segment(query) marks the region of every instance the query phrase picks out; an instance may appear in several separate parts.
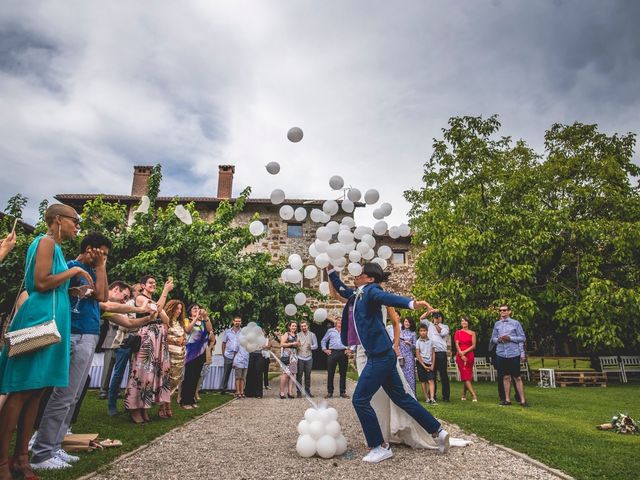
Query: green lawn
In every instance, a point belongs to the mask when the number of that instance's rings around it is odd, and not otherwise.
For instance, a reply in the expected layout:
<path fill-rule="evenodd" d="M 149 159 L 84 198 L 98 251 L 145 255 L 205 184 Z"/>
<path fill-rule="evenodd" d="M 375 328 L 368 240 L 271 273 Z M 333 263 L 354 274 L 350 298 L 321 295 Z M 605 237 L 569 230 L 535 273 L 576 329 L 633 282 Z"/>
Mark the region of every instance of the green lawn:
<path fill-rule="evenodd" d="M 613 415 L 621 411 L 629 414 L 636 420 L 640 419 L 640 385 L 611 385 L 607 388 L 595 387 L 572 387 L 552 389 L 542 389 L 532 384 L 526 385 L 525 394 L 532 407 L 525 409 L 519 406 L 503 407 L 498 406 L 496 383 L 482 382 L 474 383 L 480 402 L 460 401 L 461 386 L 460 382 L 452 382 L 452 402 L 427 407 L 437 417 L 458 425 L 469 433 L 474 433 L 490 441 L 507 446 L 580 479 L 640 479 L 640 435 L 626 435 L 596 430 L 595 425 L 609 421 Z M 420 392 L 419 398 L 424 401 Z"/>
<path fill-rule="evenodd" d="M 220 395 L 216 393 L 204 393 L 199 403 L 200 408 L 191 410 L 183 410 L 176 405 L 174 400 L 173 410 L 174 416 L 166 420 L 157 418 L 157 406 L 151 409 L 152 422 L 142 425 L 136 425 L 130 422 L 127 415 L 122 413 L 115 417 L 108 417 L 106 411 L 106 401 L 98 399 L 96 390 L 92 390 L 87 393 L 77 423 L 72 426 L 74 433 L 99 433 L 101 438 L 117 439 L 123 441 L 123 447 L 113 448 L 86 453 L 72 453 L 81 456 L 81 460 L 71 469 L 56 471 L 37 471 L 38 476 L 45 480 L 67 480 L 82 476 L 94 471 L 100 467 L 109 463 L 119 456 L 149 442 L 176 427 L 232 399 L 232 395 Z M 119 401 L 119 409 L 123 409 Z"/>

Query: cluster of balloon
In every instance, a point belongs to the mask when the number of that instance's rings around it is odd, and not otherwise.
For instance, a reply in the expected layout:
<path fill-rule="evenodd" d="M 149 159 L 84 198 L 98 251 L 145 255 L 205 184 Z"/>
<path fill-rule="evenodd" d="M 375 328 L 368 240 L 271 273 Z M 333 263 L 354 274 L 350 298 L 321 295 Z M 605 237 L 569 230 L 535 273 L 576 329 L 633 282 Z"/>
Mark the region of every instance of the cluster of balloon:
<path fill-rule="evenodd" d="M 296 449 L 298 454 L 304 458 L 308 458 L 317 455 L 323 458 L 328 459 L 345 453 L 348 446 L 347 441 L 342 433 L 340 425 L 338 421 L 338 413 L 333 407 L 328 408 L 308 408 L 305 412 L 304 419 L 299 422 L 297 429 L 299 436 L 296 443 Z"/>
<path fill-rule="evenodd" d="M 251 353 L 262 349 L 266 344 L 267 340 L 261 328 L 254 322 L 251 322 L 241 329 L 239 336 L 239 342 L 241 346 Z"/>

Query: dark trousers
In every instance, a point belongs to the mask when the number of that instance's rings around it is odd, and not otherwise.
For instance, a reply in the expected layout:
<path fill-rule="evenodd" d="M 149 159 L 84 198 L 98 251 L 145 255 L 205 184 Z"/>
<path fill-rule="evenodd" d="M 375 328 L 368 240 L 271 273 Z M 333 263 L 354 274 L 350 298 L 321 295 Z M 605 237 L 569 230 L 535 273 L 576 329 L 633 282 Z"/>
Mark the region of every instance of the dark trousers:
<path fill-rule="evenodd" d="M 436 378 L 434 393 L 434 397 L 436 396 L 438 383 L 437 382 L 437 377 L 438 375 L 442 384 L 442 397 L 443 401 L 450 401 L 450 384 L 448 374 L 447 372 L 448 362 L 447 352 L 435 352 L 436 364 L 436 369 L 437 376 L 434 374 L 435 380 Z"/>
<path fill-rule="evenodd" d="M 113 373 L 109 386 L 108 395 L 108 410 L 111 415 L 115 415 L 117 410 L 117 399 L 121 384 L 128 364 L 129 364 L 131 355 L 131 348 L 121 347 L 116 350 L 116 352 Z"/>
<path fill-rule="evenodd" d="M 304 388 L 307 394 L 310 394 L 311 375 L 313 359 L 311 358 L 307 360 L 302 360 L 298 358 L 297 370 L 296 379 L 298 383 L 302 385 L 303 374 L 304 376 Z M 331 384 L 333 384 L 333 376 L 331 376 Z M 335 371 L 335 365 L 334 367 L 334 373 Z M 299 392 L 300 395 L 302 392 Z M 342 373 L 342 366 L 341 371 Z"/>
<path fill-rule="evenodd" d="M 270 359 L 271 358 L 268 357 L 264 358 L 263 371 L 263 381 L 264 387 L 268 387 L 269 385 L 269 373 Z"/>
<path fill-rule="evenodd" d="M 244 393 L 248 397 L 254 397 L 261 398 L 263 395 L 263 368 L 264 358 L 259 350 L 258 352 L 249 353 L 249 361 Z"/>
<path fill-rule="evenodd" d="M 224 356 L 224 369 L 222 383 L 220 389 L 221 393 L 225 393 L 226 391 L 229 380 L 233 366 L 233 359 L 230 359 Z"/>
<path fill-rule="evenodd" d="M 192 405 L 196 403 L 195 396 L 197 387 L 206 357 L 205 353 L 202 354 L 189 362 L 185 364 L 184 378 L 182 382 L 180 405 Z"/>
<path fill-rule="evenodd" d="M 340 374 L 340 394 L 346 393 L 346 376 L 348 364 L 348 360 L 346 355 L 345 350 L 331 350 L 327 363 L 328 375 L 327 380 L 328 378 L 327 390 L 328 394 L 333 394 L 334 390 L 334 377 L 337 365 L 339 366 Z"/>
<path fill-rule="evenodd" d="M 429 433 L 436 433 L 440 427 L 440 423 L 409 394 L 405 392 L 404 387 L 396 366 L 397 359 L 394 351 L 390 349 L 386 354 L 368 357 L 367 363 L 359 379 L 353 396 L 352 403 L 360 421 L 368 446 L 373 448 L 383 444 L 384 438 L 375 412 L 370 403 L 374 394 L 382 387 L 393 402 L 409 414 L 423 428 Z"/>

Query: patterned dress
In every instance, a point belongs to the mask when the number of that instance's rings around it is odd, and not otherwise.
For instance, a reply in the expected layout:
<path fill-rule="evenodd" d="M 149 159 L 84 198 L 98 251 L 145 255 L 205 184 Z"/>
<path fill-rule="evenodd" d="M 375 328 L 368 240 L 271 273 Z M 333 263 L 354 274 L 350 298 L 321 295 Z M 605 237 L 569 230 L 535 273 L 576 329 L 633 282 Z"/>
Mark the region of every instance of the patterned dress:
<path fill-rule="evenodd" d="M 128 381 L 125 399 L 125 409 L 149 408 L 155 403 L 166 403 L 170 401 L 170 390 L 171 382 L 169 373 L 171 365 L 170 357 L 166 339 L 167 335 L 165 327 L 160 323 L 156 322 L 145 326 L 140 329 L 141 343 L 140 349 L 132 358 L 131 370 Z"/>
<path fill-rule="evenodd" d="M 404 360 L 404 365 L 401 367 L 406 380 L 409 385 L 413 390 L 415 395 L 416 380 L 415 379 L 415 361 L 414 352 L 416 341 L 416 333 L 408 329 L 402 328 L 400 332 L 400 340 L 399 344 L 400 352 Z"/>
<path fill-rule="evenodd" d="M 168 346 L 171 365 L 169 373 L 170 379 L 170 394 L 173 394 L 178 388 L 182 380 L 185 357 L 185 345 L 180 346 L 170 342 L 180 339 L 186 339 L 184 329 L 179 321 L 175 321 L 168 330 Z"/>

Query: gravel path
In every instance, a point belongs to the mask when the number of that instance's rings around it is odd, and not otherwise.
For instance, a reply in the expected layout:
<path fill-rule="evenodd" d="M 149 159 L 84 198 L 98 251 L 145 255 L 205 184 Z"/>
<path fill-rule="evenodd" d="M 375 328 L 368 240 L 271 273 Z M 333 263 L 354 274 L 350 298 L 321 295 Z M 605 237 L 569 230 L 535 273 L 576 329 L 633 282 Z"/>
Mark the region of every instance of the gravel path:
<path fill-rule="evenodd" d="M 394 480 L 428 478 L 441 480 L 452 479 L 556 479 L 560 477 L 514 454 L 507 452 L 475 436 L 463 433 L 454 425 L 446 425 L 452 436 L 473 440 L 472 446 L 452 448 L 448 454 L 441 456 L 430 450 L 415 450 L 397 445 L 393 447 L 394 457 L 377 465 L 370 465 L 360 461 L 366 452 L 363 438 L 357 418 L 349 400 L 339 398 L 329 399 L 329 404 L 338 410 L 343 432 L 349 443 L 349 449 L 344 456 L 326 460 L 320 458 L 302 459 L 296 453 L 297 426 L 309 404 L 305 399 L 283 400 L 278 398 L 277 381 L 272 381 L 274 389 L 265 391 L 265 399 L 234 400 L 223 407 L 169 433 L 146 448 L 117 462 L 108 470 L 95 475 L 92 479 L 205 479 L 209 478 L 232 479 L 363 479 L 390 478 Z M 314 371 L 312 391 L 322 393 L 326 384 L 326 376 Z M 349 382 L 350 394 L 356 384 Z"/>

